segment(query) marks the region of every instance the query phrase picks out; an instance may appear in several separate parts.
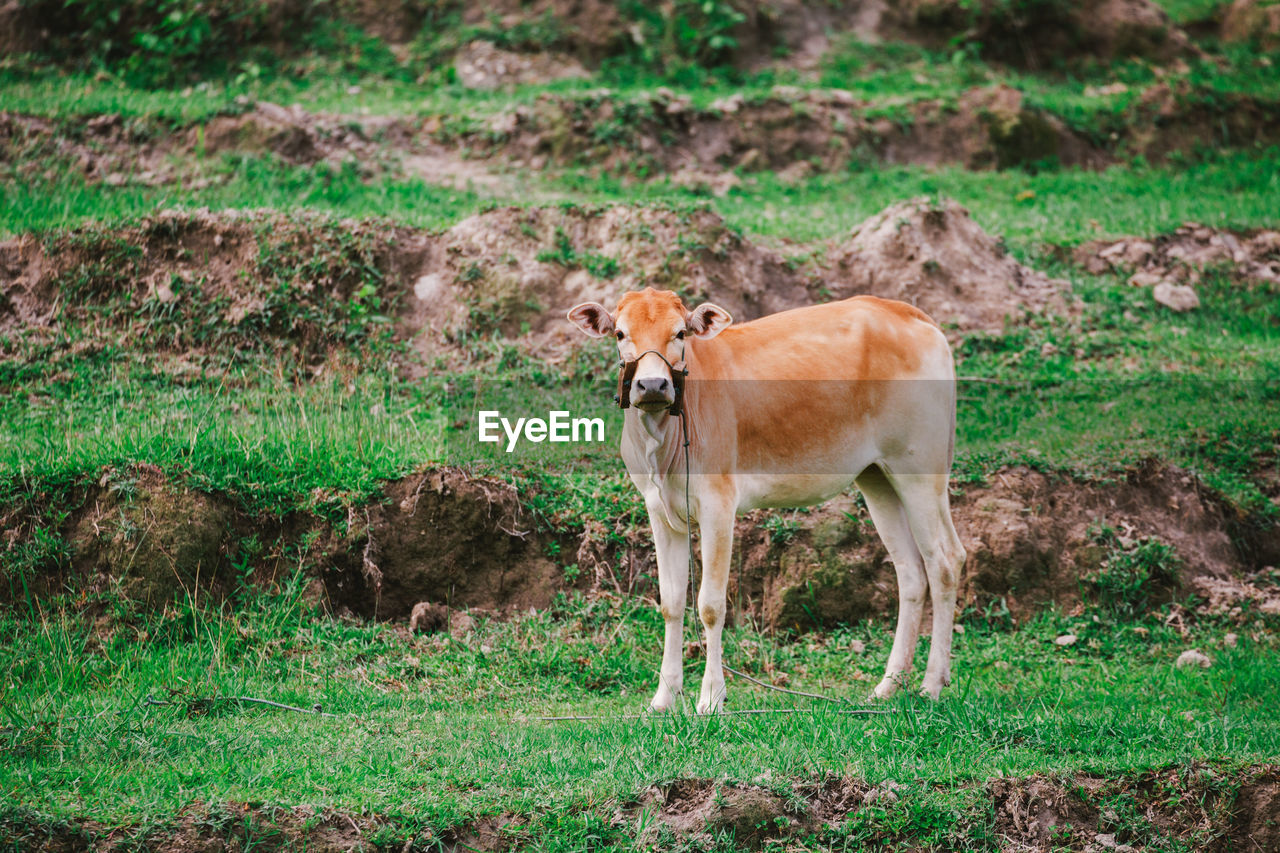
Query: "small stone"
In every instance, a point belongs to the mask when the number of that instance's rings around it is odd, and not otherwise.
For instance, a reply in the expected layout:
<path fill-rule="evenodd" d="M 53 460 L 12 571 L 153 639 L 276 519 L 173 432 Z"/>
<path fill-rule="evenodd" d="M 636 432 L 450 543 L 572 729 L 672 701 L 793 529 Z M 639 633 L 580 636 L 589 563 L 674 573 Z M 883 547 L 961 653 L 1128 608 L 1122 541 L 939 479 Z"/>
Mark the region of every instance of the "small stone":
<path fill-rule="evenodd" d="M 444 297 L 445 283 L 441 275 L 433 273 L 419 277 L 414 285 L 414 292 L 418 299 L 425 301 L 433 301 Z"/>
<path fill-rule="evenodd" d="M 1224 637 L 1224 646 L 1228 648 L 1236 648 L 1238 644 L 1238 634 L 1231 632 L 1233 633 L 1227 633 Z"/>
<path fill-rule="evenodd" d="M 1068 647 L 1073 645 L 1077 642 L 1078 638 L 1076 635 L 1068 633 L 1058 636 L 1054 641 L 1055 644 L 1061 647 Z"/>
<path fill-rule="evenodd" d="M 449 622 L 449 633 L 456 639 L 460 640 L 473 631 L 475 627 L 475 620 L 469 614 L 462 612 L 455 612 L 450 615 Z"/>
<path fill-rule="evenodd" d="M 738 160 L 737 167 L 744 171 L 749 171 L 760 166 L 763 156 L 759 149 L 753 148 L 745 152 Z"/>
<path fill-rule="evenodd" d="M 1193 649 L 1183 652 L 1177 659 L 1175 665 L 1178 668 L 1194 667 L 1207 668 L 1212 667 L 1212 661 L 1208 656 L 1197 650 Z"/>
<path fill-rule="evenodd" d="M 1145 271 L 1140 271 L 1131 276 L 1128 281 L 1131 286 L 1140 287 L 1145 287 L 1156 286 L 1164 282 L 1163 276 L 1157 273 Z"/>
<path fill-rule="evenodd" d="M 1178 285 L 1167 282 L 1162 282 L 1154 287 L 1152 295 L 1156 302 L 1178 312 L 1183 312 L 1195 309 L 1200 307 L 1200 301 L 1194 289 L 1185 285 Z"/>
<path fill-rule="evenodd" d="M 448 624 L 448 608 L 442 604 L 427 602 L 423 601 L 415 605 L 411 612 L 410 621 L 410 630 L 414 633 L 434 633 L 445 629 Z"/>
<path fill-rule="evenodd" d="M 850 642 L 850 651 L 856 654 L 863 654 L 866 650 L 865 642 L 855 639 Z"/>

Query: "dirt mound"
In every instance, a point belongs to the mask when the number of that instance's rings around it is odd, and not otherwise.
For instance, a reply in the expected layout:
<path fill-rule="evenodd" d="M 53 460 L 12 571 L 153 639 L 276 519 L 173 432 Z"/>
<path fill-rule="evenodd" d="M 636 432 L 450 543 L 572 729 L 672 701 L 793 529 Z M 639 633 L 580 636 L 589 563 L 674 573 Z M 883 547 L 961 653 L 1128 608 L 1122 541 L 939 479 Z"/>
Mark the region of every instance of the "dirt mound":
<path fill-rule="evenodd" d="M 1000 241 L 983 231 L 964 208 L 954 202 L 919 198 L 892 206 L 855 227 L 849 238 L 827 257 L 830 265 L 829 286 L 835 296 L 868 293 L 913 303 L 940 322 L 952 323 L 962 329 L 1000 331 L 1008 320 L 1016 321 L 1030 314 L 1066 314 L 1070 310 L 1065 298 L 1070 284 L 1051 279 L 1018 263 L 1006 253 Z"/>
<path fill-rule="evenodd" d="M 359 613 L 386 619 L 406 619 L 416 604 L 423 601 L 487 610 L 505 615 L 548 606 L 557 593 L 572 587 L 559 563 L 546 556 L 555 537 L 537 528 L 523 510 L 515 487 L 493 478 L 476 478 L 455 469 L 436 469 L 388 484 L 383 501 L 371 507 L 363 520 L 357 514 L 352 536 L 342 541 L 333 560 L 343 571 L 342 591 L 332 600 Z"/>
<path fill-rule="evenodd" d="M 494 209 L 438 234 L 372 221 L 335 220 L 322 216 L 268 212 L 168 211 L 111 229 L 93 224 L 39 239 L 27 236 L 0 243 L 0 331 L 15 332 L 18 343 L 4 358 L 40 362 L 52 374 L 61 358 L 110 343 L 162 357 L 176 370 L 215 370 L 250 359 L 276 359 L 298 375 L 316 372 L 331 359 L 351 358 L 394 337 L 410 341 L 420 357 L 448 354 L 460 363 L 475 358 L 474 335 L 503 338 L 553 360 L 582 342 L 563 319 L 565 310 L 581 300 L 615 301 L 623 292 L 646 285 L 674 289 L 691 302 L 712 298 L 741 321 L 830 298 L 869 293 L 914 301 L 940 321 L 965 329 L 998 329 L 1005 315 L 1064 309 L 1056 284 L 1002 255 L 999 245 L 953 203 L 938 209 L 917 201 L 895 207 L 865 223 L 825 267 L 813 260 L 796 261 L 744 239 L 711 210 L 621 206 Z M 420 370 L 420 363 L 409 357 L 405 369 Z"/>
<path fill-rule="evenodd" d="M 776 253 L 757 247 L 726 227 L 721 217 L 707 210 L 681 212 L 659 207 L 564 207 L 558 208 L 500 208 L 468 219 L 441 235 L 420 271 L 407 323 L 428 332 L 419 339 L 426 348 L 470 333 L 497 333 L 507 337 L 521 336 L 533 349 L 554 354 L 579 343 L 579 335 L 564 320 L 565 311 L 580 301 L 595 300 L 612 305 L 624 292 L 648 285 L 675 290 L 691 302 L 712 297 L 742 321 L 810 302 L 806 276 L 795 271 Z"/>
<path fill-rule="evenodd" d="M 638 809 L 656 817 L 657 823 L 651 825 L 655 830 L 658 823 L 678 835 L 706 838 L 728 835 L 733 839 L 735 848 L 760 849 L 767 840 L 791 835 L 797 815 L 788 813 L 788 800 L 778 793 L 760 786 L 719 783 L 710 780 L 680 779 L 666 785 L 654 786 L 641 796 Z M 655 835 L 648 843 L 654 843 L 657 839 Z"/>
<path fill-rule="evenodd" d="M 1171 233 L 1158 236 L 1150 240 L 1132 237 L 1114 241 L 1095 241 L 1077 247 L 1072 258 L 1092 274 L 1117 273 L 1128 276 L 1134 285 L 1151 286 L 1163 281 L 1193 285 L 1199 282 L 1202 271 L 1225 270 L 1237 281 L 1273 286 L 1280 285 L 1280 230 L 1262 230 L 1236 232 L 1203 226 L 1196 223 L 1186 223 Z"/>
<path fill-rule="evenodd" d="M 1267 49 L 1273 49 L 1280 46 L 1280 6 L 1265 0 L 1236 0 L 1228 8 L 1222 19 L 1221 36 L 1225 42 L 1254 42 Z"/>
<path fill-rule="evenodd" d="M 982 789 L 989 800 L 994 826 L 978 815 L 974 838 L 988 838 L 993 829 L 1003 848 L 1022 851 L 1159 849 L 1274 850 L 1280 842 L 1280 770 L 1269 764 L 1225 772 L 1203 765 L 1193 764 L 1107 777 L 1087 773 L 1006 778 L 954 787 Z M 108 825 L 89 819 L 57 821 L 18 807 L 0 815 L 0 841 L 7 847 L 44 853 L 143 848 L 168 853 L 260 849 L 304 849 L 321 853 L 346 853 L 380 840 L 377 849 L 509 850 L 518 847 L 517 834 L 507 834 L 527 818 L 507 813 L 479 818 L 470 824 L 436 831 L 414 820 L 310 806 L 285 807 L 235 801 L 212 805 L 193 803 L 169 821 L 132 825 Z M 857 778 L 828 777 L 767 786 L 689 777 L 655 785 L 618 809 L 611 824 L 644 846 L 669 843 L 671 835 L 695 846 L 731 843 L 734 849 L 771 848 L 798 834 L 823 849 L 844 846 L 848 839 L 837 826 L 867 807 L 885 811 L 902 797 L 919 797 L 919 782 L 909 787 L 889 780 L 875 786 Z M 866 845 L 912 848 L 915 840 L 882 819 Z"/>
<path fill-rule="evenodd" d="M 1184 79 L 1173 85 L 1159 83 L 1147 88 L 1125 112 L 1119 134 L 1125 150 L 1158 162 L 1177 152 L 1195 154 L 1205 149 L 1234 148 L 1264 148 L 1274 145 L 1280 137 L 1280 114 L 1274 99 L 1239 93 L 1224 94 L 1209 88 L 1195 85 Z"/>
<path fill-rule="evenodd" d="M 195 171 L 180 175 L 169 157 L 173 147 L 161 127 L 145 119 L 127 120 L 116 114 L 89 116 L 72 123 L 0 110 L 0 160 L 20 164 L 17 171 L 22 177 L 55 180 L 62 174 L 59 164 L 67 164 L 84 176 L 87 181 L 120 185 L 128 183 L 157 185 L 181 181 L 189 189 L 205 185 L 209 182 Z"/>
<path fill-rule="evenodd" d="M 227 802 L 215 805 L 191 804 L 168 822 L 120 826 L 90 820 L 49 821 L 35 814 L 21 815 L 13 814 L 0 819 L 0 839 L 9 849 L 48 853 L 142 849 L 162 853 L 224 853 L 228 851 L 305 849 L 317 853 L 346 853 L 367 848 L 368 837 L 394 826 L 388 819 L 312 806 L 265 807 L 260 803 Z"/>
<path fill-rule="evenodd" d="M 1065 61 L 1089 58 L 1105 60 L 1135 57 L 1164 62 L 1196 51 L 1185 34 L 1172 24 L 1164 10 L 1152 0 L 1088 0 L 1078 3 L 1049 0 L 1015 5 L 990 1 L 974 3 L 963 0 L 916 0 L 891 6 L 876 28 L 883 35 L 917 41 L 940 49 L 958 41 L 978 45 L 984 57 L 1026 68 L 1050 68 Z"/>
<path fill-rule="evenodd" d="M 253 211 L 212 213 L 171 211 L 111 228 L 92 224 L 39 239 L 28 236 L 0 243 L 0 330 L 20 330 L 27 346 L 18 348 L 16 357 L 54 363 L 69 352 L 73 336 L 79 349 L 126 341 L 128 348 L 166 355 L 181 369 L 217 370 L 229 363 L 269 358 L 305 368 L 315 368 L 331 357 L 344 357 L 390 333 L 377 319 L 394 312 L 410 268 L 416 268 L 424 249 L 420 233 L 375 222 L 341 221 L 313 215 Z"/>
<path fill-rule="evenodd" d="M 1069 777 L 1036 776 L 1020 779 L 998 779 L 989 784 L 995 810 L 995 832 L 1012 850 L 1047 851 L 1067 848 L 1097 851 L 1163 849 L 1171 843 L 1208 849 L 1271 850 L 1280 842 L 1276 829 L 1280 806 L 1280 774 L 1274 766 L 1263 766 L 1246 771 L 1233 779 L 1206 767 L 1189 766 L 1152 771 L 1130 779 L 1114 779 L 1084 773 Z"/>
<path fill-rule="evenodd" d="M 470 150 L 537 169 L 549 164 L 590 166 L 612 172 L 640 175 L 795 169 L 834 171 L 867 161 L 932 165 L 955 164 L 974 169 L 1004 168 L 1048 162 L 1095 167 L 1108 163 L 1108 156 L 1056 118 L 1024 104 L 1021 93 L 1006 86 L 968 90 L 955 104 L 933 99 L 902 107 L 900 116 L 857 100 L 844 90 L 810 91 L 780 86 L 763 98 L 726 97 L 705 108 L 694 108 L 688 98 L 663 89 L 623 100 L 607 90 L 571 96 L 545 94 L 529 105 L 519 105 L 469 129 L 441 131 L 440 140 L 449 144 L 465 143 Z"/>
<path fill-rule="evenodd" d="M 503 178 L 455 149 L 438 144 L 420 121 L 388 116 L 357 116 L 306 112 L 297 103 L 287 107 L 259 101 L 247 112 L 217 116 L 182 128 L 151 118 L 124 118 L 118 114 L 103 114 L 60 120 L 0 111 L 0 159 L 18 163 L 20 175 L 53 179 L 62 173 L 57 164 L 65 164 L 80 173 L 88 182 L 114 185 L 180 185 L 186 189 L 200 189 L 226 178 L 207 157 L 220 154 L 271 155 L 292 166 L 327 165 L 335 169 L 352 168 L 365 177 L 386 173 L 416 175 L 435 184 L 463 189 L 499 186 Z M 438 127 L 439 118 L 427 124 Z"/>
<path fill-rule="evenodd" d="M 1149 577 L 1146 604 L 1152 607 L 1179 592 L 1206 595 L 1210 588 L 1251 586 L 1233 597 L 1222 591 L 1223 610 L 1242 604 L 1244 595 L 1254 602 L 1271 600 L 1267 591 L 1244 580 L 1257 568 L 1243 557 L 1228 532 L 1231 522 L 1224 507 L 1184 471 L 1147 465 L 1134 470 L 1115 483 L 1084 483 L 1023 468 L 1002 469 L 984 486 L 967 486 L 953 498 L 953 516 L 969 556 L 961 573 L 960 604 L 985 613 L 993 603 L 1019 620 L 1051 602 L 1065 608 L 1105 591 L 1089 580 L 1131 562 L 1131 554 L 1155 541 L 1171 548 L 1181 569 L 1171 577 Z M 742 555 L 732 599 L 760 622 L 774 629 L 801 629 L 894 614 L 897 606 L 895 574 L 865 510 L 853 497 L 841 496 L 808 513 L 752 513 L 739 522 L 736 536 Z"/>
<path fill-rule="evenodd" d="M 152 466 L 140 465 L 111 470 L 59 497 L 59 505 L 44 510 L 27 506 L 1 507 L 0 563 L 18 564 L 38 532 L 56 531 L 61 543 L 41 565 L 22 567 L 32 594 L 41 597 L 71 592 L 80 603 L 104 596 L 131 602 L 144 609 L 161 609 L 175 600 L 220 601 L 249 592 L 254 586 L 271 587 L 298 567 L 298 554 L 306 555 L 302 566 L 313 579 L 310 597 L 330 609 L 384 619 L 407 619 L 415 604 L 422 601 L 507 615 L 548 606 L 557 593 L 571 587 L 560 565 L 545 555 L 578 546 L 572 532 L 557 535 L 533 527 L 514 488 L 501 480 L 473 477 L 455 469 L 435 469 L 388 484 L 375 500 L 336 519 L 328 514 L 295 513 L 283 519 L 250 513 L 231 495 L 205 493 L 168 477 Z M 0 601 L 23 596 L 23 584 L 8 575 L 0 586 Z"/>

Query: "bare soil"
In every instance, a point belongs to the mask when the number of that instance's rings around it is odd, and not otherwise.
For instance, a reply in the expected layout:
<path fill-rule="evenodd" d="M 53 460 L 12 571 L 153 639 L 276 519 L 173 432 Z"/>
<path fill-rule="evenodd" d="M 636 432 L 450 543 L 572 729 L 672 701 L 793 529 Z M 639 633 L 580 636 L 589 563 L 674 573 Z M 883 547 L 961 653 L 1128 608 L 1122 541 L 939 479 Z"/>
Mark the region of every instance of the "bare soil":
<path fill-rule="evenodd" d="M 437 606 L 447 628 L 454 612 L 475 609 L 502 616 L 548 606 L 557 593 L 571 588 L 655 590 L 635 579 L 655 574 L 651 544 L 643 531 L 625 531 L 624 544 L 604 535 L 608 525 L 569 519 L 553 530 L 535 523 L 521 508 L 527 498 L 503 481 L 441 467 L 386 484 L 380 498 L 339 518 L 299 513 L 281 519 L 248 513 L 232 496 L 200 492 L 143 465 L 105 471 L 59 499 L 57 527 L 70 553 L 64 564 L 47 566 L 28 581 L 34 596 L 69 593 L 95 619 L 100 601 L 127 600 L 144 609 L 161 609 L 175 600 L 225 600 L 283 583 L 300 561 L 310 577 L 309 598 L 333 612 L 404 621 L 421 601 Z M 1275 571 L 1257 563 L 1259 553 L 1280 551 L 1276 530 L 1248 530 L 1267 547 L 1249 543 L 1243 521 L 1183 471 L 1146 465 L 1108 483 L 1084 483 L 1023 468 L 1002 469 L 984 486 L 967 486 L 953 498 L 956 523 L 969 555 L 961 577 L 961 606 L 1020 620 L 1051 601 L 1066 609 L 1091 597 L 1088 578 L 1114 556 L 1095 535 L 1100 523 L 1117 530 L 1123 547 L 1152 538 L 1172 547 L 1182 564 L 1180 576 L 1152 594 L 1150 607 L 1195 592 L 1207 610 L 1246 617 L 1253 612 L 1280 613 L 1280 588 Z M 847 495 L 812 511 L 790 513 L 784 525 L 767 524 L 759 511 L 739 520 L 731 595 L 736 618 L 748 616 L 768 629 L 795 631 L 893 615 L 897 607 L 895 574 L 864 510 Z M 0 508 L 7 550 L 19 547 L 50 519 L 40 509 L 25 505 Z M 561 565 L 576 560 L 585 571 L 568 583 Z M 248 554 L 255 569 L 246 577 L 234 569 Z"/>
<path fill-rule="evenodd" d="M 1074 260 L 1092 274 L 1115 273 L 1127 276 L 1134 285 L 1149 286 L 1164 281 L 1195 286 L 1205 271 L 1225 271 L 1234 279 L 1243 283 L 1275 287 L 1280 284 L 1280 230 L 1229 231 L 1187 222 L 1173 232 L 1150 239 L 1129 237 L 1118 240 L 1094 241 L 1078 247 L 1073 254 Z"/>
<path fill-rule="evenodd" d="M 1160 849 L 1173 842 L 1214 853 L 1276 849 L 1280 844 L 1280 768 L 1264 764 L 1228 773 L 1194 764 L 1110 777 L 1086 773 L 994 779 L 978 785 L 986 795 L 1001 848 L 1022 851 Z M 800 836 L 823 836 L 867 808 L 887 809 L 908 787 L 890 779 L 875 786 L 861 779 L 831 776 L 797 781 L 750 784 L 711 779 L 682 778 L 651 787 L 617 808 L 612 823 L 641 843 L 656 843 L 660 827 L 687 843 L 704 844 L 731 837 L 736 849 L 758 850 Z M 394 834 L 398 822 L 381 816 L 307 807 L 283 808 L 237 802 L 193 804 L 161 827 L 108 826 L 89 819 L 53 822 L 12 812 L 0 825 L 0 844 L 37 853 L 73 853 L 141 846 L 159 853 L 228 853 L 251 849 L 304 849 L 318 853 L 343 853 L 369 844 L 369 836 Z M 505 852 L 519 848 L 520 815 L 504 814 L 483 818 L 465 826 L 400 830 L 416 848 Z M 913 838 L 886 834 L 875 843 L 910 848 Z"/>
<path fill-rule="evenodd" d="M 986 58 L 1032 69 L 1050 68 L 1057 62 L 1092 58 L 1108 60 L 1137 56 L 1162 63 L 1197 52 L 1185 34 L 1172 23 L 1163 9 L 1152 0 L 1087 0 L 1077 3 L 1031 3 L 1014 9 L 998 3 L 968 3 L 963 0 L 917 0 L 893 5 L 880 24 L 880 33 L 943 48 L 958 39 L 977 44 Z"/>
<path fill-rule="evenodd" d="M 776 87 L 770 96 L 751 100 L 738 96 L 724 98 L 705 109 L 693 107 L 686 97 L 660 89 L 644 97 L 621 100 L 605 89 L 585 96 L 542 95 L 534 104 L 516 106 L 454 139 L 446 129 L 442 142 L 463 141 L 473 153 L 532 168 L 573 165 L 629 174 L 716 175 L 723 172 L 782 171 L 793 177 L 803 177 L 802 170 L 837 171 L 854 163 L 953 164 L 972 169 L 995 169 L 1048 162 L 1098 168 L 1112 161 L 1107 151 L 1067 127 L 1061 120 L 1025 104 L 1020 92 L 1005 86 L 971 89 L 954 102 L 925 100 L 887 112 L 842 90 L 806 91 L 791 87 Z"/>
<path fill-rule="evenodd" d="M 1245 605 L 1280 613 L 1280 594 L 1239 526 L 1235 512 L 1205 491 L 1191 474 L 1147 464 L 1109 482 L 1083 482 L 1019 467 L 1000 470 L 984 486 L 966 485 L 952 496 L 953 517 L 969 556 L 961 573 L 960 608 L 972 607 L 978 614 L 998 612 L 1017 622 L 1050 603 L 1069 610 L 1091 596 L 1086 579 L 1101 569 L 1110 555 L 1095 536 L 1099 525 L 1106 524 L 1132 544 L 1151 537 L 1172 547 L 1183 565 L 1178 582 L 1156 590 L 1151 606 L 1194 592 L 1212 611 L 1241 613 Z M 851 497 L 841 496 L 811 511 L 784 514 L 784 525 L 765 526 L 766 513 L 749 514 L 737 524 L 738 565 L 730 595 L 741 615 L 776 630 L 801 630 L 896 614 L 897 590 L 894 570 L 865 510 Z M 1258 534 L 1275 548 L 1276 530 Z"/>
<path fill-rule="evenodd" d="M 556 593 L 571 588 L 560 565 L 546 554 L 578 547 L 580 534 L 551 532 L 535 526 L 522 509 L 516 489 L 501 480 L 471 476 L 457 469 L 439 468 L 389 483 L 378 500 L 338 518 L 298 513 L 282 518 L 253 515 L 230 496 L 206 493 L 167 478 L 154 466 L 136 465 L 126 469 L 105 469 L 96 481 L 83 483 L 56 508 L 61 520 L 57 525 L 70 553 L 64 564 L 49 566 L 28 580 L 32 594 L 41 597 L 70 591 L 91 619 L 99 615 L 98 601 L 124 600 L 146 609 L 161 609 L 176 600 L 221 601 L 283 583 L 300 562 L 311 578 L 309 599 L 335 613 L 351 613 L 373 618 L 405 620 L 419 601 L 506 615 L 549 606 Z M 43 521 L 39 507 L 0 507 L 5 550 L 20 546 Z M 246 556 L 253 558 L 253 574 L 241 576 L 234 566 Z M 5 584 L 4 598 L 24 593 Z M 584 588 L 591 579 L 584 576 L 577 585 Z"/>
<path fill-rule="evenodd" d="M 666 89 L 622 97 L 606 89 L 572 95 L 550 94 L 481 119 L 439 114 L 421 119 L 310 113 L 299 107 L 259 102 L 244 113 L 219 116 L 185 127 L 106 114 L 60 120 L 0 111 L 0 160 L 16 163 L 22 177 L 56 179 L 68 164 L 91 182 L 152 185 L 177 184 L 193 190 L 223 179 L 207 156 L 221 154 L 270 155 L 294 166 L 322 164 L 355 170 L 366 178 L 384 174 L 418 177 L 429 183 L 481 191 L 513 188 L 509 168 L 575 167 L 645 179 L 669 176 L 676 182 L 723 194 L 758 170 L 776 171 L 791 180 L 868 164 L 953 165 L 975 170 L 1054 166 L 1098 168 L 1137 154 L 1154 161 L 1211 148 L 1266 146 L 1280 141 L 1280 113 L 1274 103 L 1248 95 L 1222 95 L 1183 83 L 1151 85 L 1105 127 L 1074 128 L 1058 117 L 1026 103 L 1021 92 L 1004 85 L 972 88 L 955 99 L 930 99 L 892 107 L 860 101 L 850 92 L 778 86 L 764 97 L 730 96 L 703 108 Z M 514 54 L 480 43 L 459 58 L 461 73 L 476 87 L 492 88 L 559 75 L 577 76 L 581 68 L 551 54 Z"/>
<path fill-rule="evenodd" d="M 623 206 L 494 209 L 437 234 L 373 221 L 345 221 L 261 211 L 219 213 L 170 211 L 107 231 L 92 225 L 42 239 L 27 235 L 0 243 L 0 328 L 25 342 L 11 358 L 38 359 L 42 364 L 111 343 L 164 356 L 173 368 L 218 370 L 218 364 L 252 351 L 318 371 L 328 359 L 352 353 L 377 330 L 363 321 L 367 314 L 390 315 L 396 333 L 417 355 L 404 361 L 410 373 L 439 356 L 458 364 L 473 358 L 475 336 L 504 338 L 554 363 L 585 342 L 563 319 L 566 309 L 586 299 L 613 304 L 624 292 L 646 284 L 678 291 L 690 304 L 712 298 L 741 321 L 816 302 L 864 293 L 912 301 L 950 329 L 994 331 L 1042 311 L 1067 312 L 1066 285 L 1018 264 L 956 204 L 918 200 L 894 206 L 857 227 L 846 241 L 794 258 L 755 244 L 730 229 L 712 211 Z M 81 333 L 72 344 L 65 334 L 74 325 Z"/>

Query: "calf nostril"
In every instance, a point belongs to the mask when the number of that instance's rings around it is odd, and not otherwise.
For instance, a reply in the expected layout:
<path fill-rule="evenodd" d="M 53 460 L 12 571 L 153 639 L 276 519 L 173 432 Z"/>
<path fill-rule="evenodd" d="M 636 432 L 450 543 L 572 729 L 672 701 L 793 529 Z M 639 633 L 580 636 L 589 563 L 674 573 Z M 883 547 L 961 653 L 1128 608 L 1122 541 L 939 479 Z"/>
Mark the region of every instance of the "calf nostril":
<path fill-rule="evenodd" d="M 641 393 L 650 392 L 665 392 L 670 381 L 664 377 L 662 378 L 654 378 L 637 380 L 636 384 L 638 389 Z"/>

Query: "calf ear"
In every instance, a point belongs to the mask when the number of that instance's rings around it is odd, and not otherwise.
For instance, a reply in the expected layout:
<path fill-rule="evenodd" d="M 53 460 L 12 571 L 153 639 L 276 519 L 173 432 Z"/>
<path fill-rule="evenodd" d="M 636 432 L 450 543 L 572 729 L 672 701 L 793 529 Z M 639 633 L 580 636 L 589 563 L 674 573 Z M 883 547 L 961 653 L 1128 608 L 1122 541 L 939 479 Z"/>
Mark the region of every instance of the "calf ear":
<path fill-rule="evenodd" d="M 566 313 L 569 321 L 577 326 L 586 334 L 592 337 L 602 337 L 614 332 L 614 322 L 607 310 L 597 302 L 587 302 L 575 306 Z"/>
<path fill-rule="evenodd" d="M 726 310 L 711 303 L 704 303 L 694 310 L 689 316 L 687 324 L 690 331 L 698 338 L 707 339 L 713 338 L 732 323 L 732 317 Z"/>

